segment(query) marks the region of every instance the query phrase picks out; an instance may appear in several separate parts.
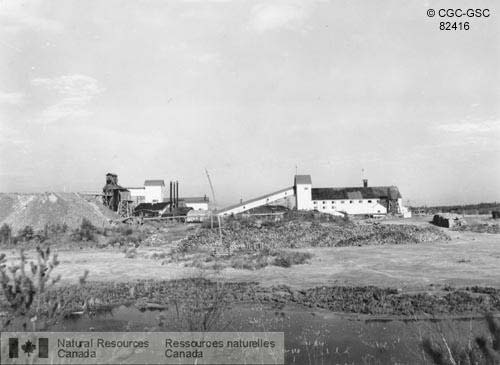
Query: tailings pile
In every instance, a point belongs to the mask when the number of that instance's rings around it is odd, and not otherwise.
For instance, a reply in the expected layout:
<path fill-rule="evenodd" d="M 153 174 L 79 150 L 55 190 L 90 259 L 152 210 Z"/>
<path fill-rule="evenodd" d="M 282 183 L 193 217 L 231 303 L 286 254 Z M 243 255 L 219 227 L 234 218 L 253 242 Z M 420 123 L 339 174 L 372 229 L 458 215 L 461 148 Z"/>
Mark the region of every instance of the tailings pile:
<path fill-rule="evenodd" d="M 19 230 L 27 226 L 31 226 L 35 230 L 43 229 L 46 225 L 61 225 L 65 224 L 69 227 L 74 228 L 79 227 L 84 218 L 97 227 L 102 227 L 107 225 L 110 220 L 118 218 L 118 215 L 97 202 L 88 201 L 76 193 L 52 193 L 30 194 L 0 194 L 0 225 L 5 223 L 11 226 L 14 231 Z"/>

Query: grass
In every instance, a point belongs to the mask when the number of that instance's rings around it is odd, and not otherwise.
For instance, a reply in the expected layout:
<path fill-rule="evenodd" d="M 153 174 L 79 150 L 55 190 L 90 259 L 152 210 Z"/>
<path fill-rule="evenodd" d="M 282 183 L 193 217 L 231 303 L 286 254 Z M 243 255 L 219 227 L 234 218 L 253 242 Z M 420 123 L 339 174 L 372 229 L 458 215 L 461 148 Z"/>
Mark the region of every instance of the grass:
<path fill-rule="evenodd" d="M 424 352 L 423 359 L 426 363 L 428 358 L 433 364 L 440 365 L 490 365 L 500 364 L 500 325 L 490 313 L 485 315 L 486 326 L 488 333 L 487 335 L 474 333 L 471 321 L 469 332 L 466 337 L 461 333 L 457 334 L 454 328 L 443 329 L 443 325 L 437 324 L 426 333 L 425 337 L 421 337 L 421 347 Z"/>

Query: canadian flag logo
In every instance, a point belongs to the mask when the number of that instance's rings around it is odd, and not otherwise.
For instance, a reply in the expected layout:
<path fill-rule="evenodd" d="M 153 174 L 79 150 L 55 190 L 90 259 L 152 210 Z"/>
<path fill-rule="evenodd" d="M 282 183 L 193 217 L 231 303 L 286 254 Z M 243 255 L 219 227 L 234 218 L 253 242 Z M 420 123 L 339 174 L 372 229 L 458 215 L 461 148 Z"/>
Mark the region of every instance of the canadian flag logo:
<path fill-rule="evenodd" d="M 31 357 L 37 356 L 40 358 L 48 358 L 49 347 L 49 343 L 48 338 L 38 338 L 38 341 L 33 341 L 29 339 L 23 342 L 21 346 L 20 345 L 19 338 L 9 338 L 9 358 L 19 358 L 20 349 L 26 356 Z"/>

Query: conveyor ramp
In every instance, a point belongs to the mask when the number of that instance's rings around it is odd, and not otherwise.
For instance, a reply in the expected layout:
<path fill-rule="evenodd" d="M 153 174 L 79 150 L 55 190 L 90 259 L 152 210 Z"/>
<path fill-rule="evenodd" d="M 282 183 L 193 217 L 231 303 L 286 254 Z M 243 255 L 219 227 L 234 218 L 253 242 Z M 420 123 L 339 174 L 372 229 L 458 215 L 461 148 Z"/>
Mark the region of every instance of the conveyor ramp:
<path fill-rule="evenodd" d="M 241 213 L 251 209 L 259 207 L 276 201 L 282 199 L 295 195 L 294 187 L 290 187 L 259 197 L 237 204 L 224 208 L 216 214 L 223 216 Z"/>

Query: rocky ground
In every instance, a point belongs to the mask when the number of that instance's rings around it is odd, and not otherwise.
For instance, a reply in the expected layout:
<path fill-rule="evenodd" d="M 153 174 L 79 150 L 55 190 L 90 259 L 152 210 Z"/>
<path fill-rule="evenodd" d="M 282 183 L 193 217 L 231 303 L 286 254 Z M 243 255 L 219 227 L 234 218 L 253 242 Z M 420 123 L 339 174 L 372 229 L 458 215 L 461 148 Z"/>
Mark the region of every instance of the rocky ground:
<path fill-rule="evenodd" d="M 449 236 L 441 229 L 431 226 L 422 227 L 408 224 L 390 225 L 377 223 L 367 224 L 340 220 L 333 222 L 322 223 L 313 221 L 307 221 L 293 220 L 295 221 L 274 222 L 265 224 L 258 222 L 241 223 L 236 221 L 228 223 L 222 230 L 222 242 L 217 230 L 201 230 L 182 241 L 179 246 L 180 251 L 188 252 L 197 248 L 222 246 L 229 247 L 234 250 L 243 249 L 257 250 L 266 248 L 271 249 L 291 248 L 324 247 L 360 246 L 369 245 L 388 245 L 430 243 L 449 240 Z"/>

